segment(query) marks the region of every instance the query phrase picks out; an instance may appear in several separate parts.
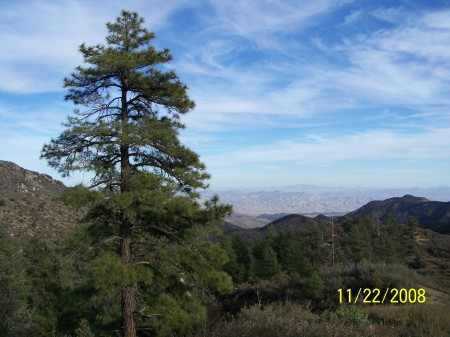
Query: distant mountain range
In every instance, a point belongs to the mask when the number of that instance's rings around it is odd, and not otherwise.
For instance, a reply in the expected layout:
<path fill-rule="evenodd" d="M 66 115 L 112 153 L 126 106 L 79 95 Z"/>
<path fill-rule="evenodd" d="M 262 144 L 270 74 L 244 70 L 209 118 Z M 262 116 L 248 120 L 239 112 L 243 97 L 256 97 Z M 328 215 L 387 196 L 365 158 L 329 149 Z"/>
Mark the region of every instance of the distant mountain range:
<path fill-rule="evenodd" d="M 418 217 L 421 226 L 443 233 L 450 233 L 450 202 L 442 202 L 450 200 L 450 188 L 445 187 L 406 189 L 387 189 L 383 190 L 330 188 L 302 185 L 297 185 L 281 189 L 275 188 L 220 192 L 221 200 L 234 205 L 235 214 L 221 226 L 225 233 L 242 232 L 244 236 L 263 235 L 270 222 L 278 231 L 289 231 L 301 224 L 310 221 L 327 221 L 332 217 L 343 216 L 367 216 L 375 220 L 382 220 L 391 215 L 398 223 L 406 223 L 410 217 Z M 27 237 L 38 235 L 51 241 L 58 240 L 67 234 L 81 216 L 54 198 L 67 188 L 63 184 L 47 175 L 23 169 L 14 163 L 0 160 L 0 230 L 12 236 Z M 406 195 L 400 198 L 391 196 L 405 191 L 414 191 L 427 198 Z M 245 232 L 244 228 L 255 228 Z M 215 193 L 209 190 L 205 195 Z M 387 200 L 373 201 L 378 198 Z M 326 215 L 317 215 L 322 212 Z"/>
<path fill-rule="evenodd" d="M 214 194 L 218 194 L 222 202 L 232 204 L 236 214 L 257 216 L 261 214 L 274 214 L 278 213 L 297 214 L 307 214 L 312 215 L 322 214 L 341 215 L 352 211 L 374 200 L 382 200 L 394 197 L 400 197 L 404 195 L 414 195 L 421 196 L 433 201 L 450 201 L 450 187 L 410 188 L 375 189 L 373 188 L 344 188 L 326 187 L 307 185 L 294 185 L 296 186 L 219 191 L 208 191 L 204 193 L 205 197 Z"/>
<path fill-rule="evenodd" d="M 258 228 L 244 228 L 237 223 L 226 222 L 220 226 L 225 234 L 239 234 L 245 237 L 263 236 L 269 227 L 273 226 L 277 232 L 289 232 L 306 223 L 330 222 L 333 219 L 339 220 L 344 218 L 353 217 L 368 217 L 375 221 L 381 221 L 385 220 L 390 216 L 395 223 L 402 224 L 406 224 L 413 218 L 417 218 L 420 227 L 432 229 L 434 231 L 443 234 L 450 234 L 450 202 L 431 201 L 422 197 L 417 197 L 410 195 L 406 195 L 402 197 L 396 197 L 380 201 L 372 201 L 354 211 L 348 213 L 342 216 L 334 217 L 330 217 L 320 214 L 314 217 L 310 217 L 299 214 L 290 214 L 282 216 L 278 213 L 275 217 L 274 220 L 263 226 Z"/>

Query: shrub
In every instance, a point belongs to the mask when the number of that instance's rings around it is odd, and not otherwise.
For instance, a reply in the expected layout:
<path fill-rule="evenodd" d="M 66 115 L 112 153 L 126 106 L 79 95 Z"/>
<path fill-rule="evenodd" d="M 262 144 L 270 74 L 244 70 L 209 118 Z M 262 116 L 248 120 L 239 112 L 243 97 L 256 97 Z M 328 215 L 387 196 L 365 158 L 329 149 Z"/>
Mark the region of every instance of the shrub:
<path fill-rule="evenodd" d="M 242 310 L 241 314 L 236 318 L 227 322 L 222 322 L 215 326 L 212 330 L 196 336 L 207 335 L 213 337 L 227 337 L 232 336 L 255 337 L 321 337 L 325 336 L 330 337 L 358 337 L 362 336 L 373 337 L 382 335 L 385 337 L 397 336 L 385 332 L 383 327 L 367 324 L 347 324 L 337 319 L 329 319 L 322 320 L 303 306 L 289 302 L 282 304 L 271 304 L 265 307 L 261 310 L 256 306 Z M 361 319 L 362 315 L 360 312 L 346 315 L 355 316 Z"/>
<path fill-rule="evenodd" d="M 365 308 L 369 315 L 369 319 L 384 325 L 389 326 L 403 336 L 419 337 L 420 336 L 448 337 L 450 330 L 450 321 L 448 318 L 448 306 L 437 304 L 428 304 L 397 305 L 372 306 Z"/>
<path fill-rule="evenodd" d="M 348 324 L 357 324 L 366 323 L 368 318 L 368 314 L 361 310 L 358 306 L 352 305 L 345 305 L 341 306 L 333 313 L 332 317 L 341 321 Z"/>
<path fill-rule="evenodd" d="M 409 267 L 415 269 L 422 269 L 426 267 L 427 265 L 426 261 L 421 257 L 415 257 L 413 260 L 408 262 Z"/>
<path fill-rule="evenodd" d="M 213 337 L 237 336 L 254 337 L 268 337 L 281 336 L 292 337 L 302 335 L 302 331 L 316 319 L 316 316 L 306 309 L 298 305 L 289 302 L 282 304 L 271 304 L 266 306 L 261 310 L 259 306 L 254 306 L 249 308 L 243 309 L 238 317 L 228 322 L 222 322 L 214 328 L 210 335 Z"/>
<path fill-rule="evenodd" d="M 75 330 L 76 336 L 77 337 L 95 337 L 95 336 L 92 332 L 88 322 L 84 319 L 83 318 L 80 322 L 79 327 Z"/>

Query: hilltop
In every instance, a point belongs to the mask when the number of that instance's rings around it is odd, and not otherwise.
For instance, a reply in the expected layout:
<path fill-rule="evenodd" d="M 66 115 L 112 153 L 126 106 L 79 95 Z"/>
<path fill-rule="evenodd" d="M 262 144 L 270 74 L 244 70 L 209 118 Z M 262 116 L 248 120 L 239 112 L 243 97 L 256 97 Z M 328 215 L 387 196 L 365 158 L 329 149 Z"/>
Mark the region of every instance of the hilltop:
<path fill-rule="evenodd" d="M 356 210 L 346 215 L 351 217 L 358 216 L 366 216 L 374 220 L 381 221 L 385 220 L 389 217 L 397 223 L 406 224 L 412 218 L 417 218 L 421 227 L 425 228 L 429 228 L 437 232 L 448 234 L 450 233 L 450 202 L 431 201 L 426 198 L 409 195 L 401 197 L 396 197 L 380 201 L 372 201 Z"/>

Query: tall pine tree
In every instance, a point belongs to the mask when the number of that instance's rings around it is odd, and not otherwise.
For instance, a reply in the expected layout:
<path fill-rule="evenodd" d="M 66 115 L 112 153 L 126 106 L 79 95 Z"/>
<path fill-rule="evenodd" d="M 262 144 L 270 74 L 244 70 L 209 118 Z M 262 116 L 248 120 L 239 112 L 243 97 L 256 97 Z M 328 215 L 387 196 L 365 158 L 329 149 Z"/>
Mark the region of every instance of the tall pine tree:
<path fill-rule="evenodd" d="M 209 177 L 197 154 L 181 144 L 178 138 L 178 130 L 184 127 L 179 118 L 194 108 L 194 102 L 187 96 L 187 87 L 179 79 L 174 71 L 166 71 L 163 65 L 173 60 L 168 50 L 157 50 L 150 44 L 155 35 L 143 27 L 144 20 L 136 13 L 123 11 L 115 22 L 107 24 L 108 33 L 105 45 L 88 46 L 84 44 L 79 47 L 85 61 L 64 82 L 69 93 L 64 98 L 83 108 L 76 109 L 65 124 L 65 130 L 55 139 L 44 145 L 41 157 L 66 177 L 77 170 L 94 172 L 90 188 L 79 187 L 72 191 L 78 202 L 85 200 L 90 206 L 89 218 L 98 229 L 96 242 L 118 241 L 117 247 L 111 245 L 109 253 L 103 253 L 93 265 L 91 273 L 94 285 L 99 291 L 106 287 L 120 289 L 122 328 L 124 337 L 136 337 L 137 324 L 146 317 L 152 320 L 165 315 L 160 303 L 168 302 L 167 296 L 175 296 L 174 303 L 189 303 L 194 295 L 192 284 L 226 289 L 231 283 L 226 275 L 214 269 L 226 262 L 226 255 L 206 241 L 196 240 L 191 236 L 199 231 L 195 226 L 217 220 L 232 210 L 228 205 L 221 205 L 215 197 L 201 206 L 198 202 L 198 189 L 207 187 L 206 181 Z M 145 335 L 157 334 L 159 321 L 147 328 Z M 149 303 L 142 303 L 153 299 L 159 312 L 148 312 Z"/>

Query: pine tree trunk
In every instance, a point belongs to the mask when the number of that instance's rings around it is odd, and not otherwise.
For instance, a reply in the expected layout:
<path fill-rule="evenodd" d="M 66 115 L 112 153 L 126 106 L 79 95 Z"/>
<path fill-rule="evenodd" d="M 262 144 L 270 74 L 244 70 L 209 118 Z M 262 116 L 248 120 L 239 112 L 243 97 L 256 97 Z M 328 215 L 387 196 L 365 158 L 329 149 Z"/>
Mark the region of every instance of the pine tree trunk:
<path fill-rule="evenodd" d="M 123 288 L 122 291 L 122 310 L 123 332 L 123 337 L 136 337 L 136 327 L 134 315 L 135 307 L 135 298 L 134 287 L 131 285 Z M 131 227 L 128 221 L 127 217 L 126 210 L 123 210 L 122 218 L 122 222 L 120 230 L 121 242 L 121 255 L 123 263 L 128 267 L 132 264 L 131 245 Z"/>
<path fill-rule="evenodd" d="M 134 316 L 135 308 L 135 294 L 133 284 L 122 288 L 122 310 L 123 332 L 123 337 L 136 337 L 136 325 Z M 132 237 L 132 224 L 130 223 L 128 213 L 126 209 L 121 209 L 121 216 L 120 234 L 121 240 L 121 250 L 120 252 L 122 261 L 126 267 L 130 267 L 132 263 L 131 241 Z M 131 166 L 129 156 L 129 145 L 122 143 L 121 146 L 121 193 L 126 193 L 129 189 L 129 181 L 131 174 Z M 122 131 L 124 132 L 128 123 L 128 112 L 126 95 L 127 91 L 126 86 L 127 80 L 123 79 L 122 95 L 121 100 L 122 106 L 121 110 L 122 114 Z"/>
<path fill-rule="evenodd" d="M 129 285 L 122 289 L 122 311 L 123 333 L 123 337 L 136 337 L 136 326 L 134 314 L 135 310 L 135 294 L 133 285 Z M 130 267 L 132 263 L 131 238 L 132 231 L 130 222 L 129 224 L 126 210 L 122 210 L 122 222 L 120 227 L 121 247 L 121 254 L 122 260 L 126 267 Z"/>
<path fill-rule="evenodd" d="M 123 337 L 136 337 L 136 327 L 135 320 L 133 314 L 135 306 L 135 300 L 133 287 L 129 286 L 122 289 L 122 305 L 123 327 Z"/>

